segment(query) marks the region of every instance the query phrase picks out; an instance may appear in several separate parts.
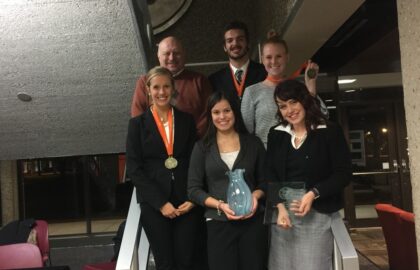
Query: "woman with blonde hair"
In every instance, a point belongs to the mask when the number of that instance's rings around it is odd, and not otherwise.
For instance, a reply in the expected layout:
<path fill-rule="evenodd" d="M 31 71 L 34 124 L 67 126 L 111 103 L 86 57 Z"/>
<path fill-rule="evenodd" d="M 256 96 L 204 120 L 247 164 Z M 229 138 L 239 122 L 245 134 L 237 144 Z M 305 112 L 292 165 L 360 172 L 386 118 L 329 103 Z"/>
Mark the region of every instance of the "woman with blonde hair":
<path fill-rule="evenodd" d="M 141 210 L 140 220 L 148 238 L 155 260 L 157 270 L 182 270 L 193 269 L 193 256 L 196 233 L 201 219 L 201 213 L 187 197 L 187 177 L 190 155 L 196 139 L 196 130 L 193 117 L 189 114 L 180 111 L 173 107 L 170 102 L 175 89 L 171 72 L 164 67 L 155 67 L 147 73 L 147 91 L 152 101 L 149 109 L 139 116 L 132 118 L 129 122 L 126 153 L 127 157 L 127 173 L 137 189 L 137 199 L 140 204 Z"/>

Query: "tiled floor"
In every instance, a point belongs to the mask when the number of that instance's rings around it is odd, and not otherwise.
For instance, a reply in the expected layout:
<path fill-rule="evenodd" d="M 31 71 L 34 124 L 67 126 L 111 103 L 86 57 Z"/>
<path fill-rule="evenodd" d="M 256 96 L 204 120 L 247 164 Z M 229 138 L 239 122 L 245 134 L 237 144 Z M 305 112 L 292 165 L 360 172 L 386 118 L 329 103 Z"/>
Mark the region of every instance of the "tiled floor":
<path fill-rule="evenodd" d="M 355 247 L 359 253 L 360 270 L 388 270 L 388 260 L 385 241 L 384 240 L 381 228 L 359 228 L 357 229 L 351 229 L 350 234 Z M 49 230 L 50 236 L 55 237 L 73 234 L 84 234 L 86 231 L 86 222 L 70 222 L 66 223 L 55 223 L 49 224 Z M 92 222 L 92 232 L 97 233 L 111 233 L 116 232 L 123 219 L 112 219 L 108 220 L 98 220 Z M 89 252 L 101 254 L 102 257 L 106 258 L 110 258 L 111 250 L 109 244 L 98 243 L 98 245 L 84 244 L 85 248 L 91 247 L 92 248 L 96 246 L 98 250 L 102 250 L 99 246 L 103 247 L 105 255 L 103 257 L 102 252 L 86 250 L 89 254 Z M 54 251 L 56 254 L 56 259 L 67 265 L 70 263 L 66 260 L 66 255 L 59 255 L 61 250 L 65 251 L 66 249 L 56 247 L 58 248 Z M 81 262 L 80 258 L 76 259 L 75 256 L 80 257 L 73 250 L 69 252 L 71 248 L 69 247 L 65 254 L 72 254 L 71 258 L 69 258 L 70 262 L 74 260 L 80 262 Z M 85 261 L 87 262 L 95 262 L 95 260 Z"/>
<path fill-rule="evenodd" d="M 350 234 L 352 240 L 356 250 L 382 270 L 389 270 L 388 260 L 388 256 L 385 242 L 382 230 L 379 226 L 375 228 L 363 228 L 351 229 Z"/>

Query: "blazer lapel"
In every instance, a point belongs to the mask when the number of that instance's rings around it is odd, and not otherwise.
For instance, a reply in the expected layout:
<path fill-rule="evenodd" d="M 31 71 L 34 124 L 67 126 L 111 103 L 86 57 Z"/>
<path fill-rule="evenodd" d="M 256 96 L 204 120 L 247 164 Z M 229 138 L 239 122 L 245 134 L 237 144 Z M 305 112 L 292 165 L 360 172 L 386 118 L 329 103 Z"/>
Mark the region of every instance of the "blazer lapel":
<path fill-rule="evenodd" d="M 255 79 L 256 75 L 255 68 L 255 63 L 252 61 L 250 61 L 247 71 L 245 81 L 245 86 L 248 86 L 252 84 L 251 82 L 253 82 L 257 79 Z"/>
<path fill-rule="evenodd" d="M 212 156 L 214 160 L 217 165 L 223 168 L 227 171 L 229 171 L 229 169 L 228 167 L 223 160 L 222 161 L 218 148 L 216 140 L 210 147 L 210 151 L 211 155 Z"/>
<path fill-rule="evenodd" d="M 235 169 L 236 169 L 237 166 L 245 156 L 247 151 L 247 148 L 246 137 L 239 134 L 240 146 L 240 150 L 232 168 Z"/>
<path fill-rule="evenodd" d="M 154 120 L 152 113 L 150 109 L 149 109 L 145 112 L 146 116 L 146 123 L 150 130 L 151 136 L 153 136 L 154 140 L 157 144 L 156 147 L 165 153 L 165 156 L 167 154 L 165 145 L 158 130 L 157 126 Z"/>

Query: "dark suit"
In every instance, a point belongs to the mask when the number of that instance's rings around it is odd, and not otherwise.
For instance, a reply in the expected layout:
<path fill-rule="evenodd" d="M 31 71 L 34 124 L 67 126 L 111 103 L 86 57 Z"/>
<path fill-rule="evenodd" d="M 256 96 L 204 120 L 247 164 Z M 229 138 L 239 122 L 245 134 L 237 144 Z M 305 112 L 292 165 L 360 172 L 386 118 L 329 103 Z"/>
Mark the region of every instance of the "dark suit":
<path fill-rule="evenodd" d="M 127 173 L 137 190 L 137 197 L 141 207 L 141 223 L 149 240 L 155 259 L 157 269 L 192 269 L 195 236 L 201 219 L 202 212 L 196 207 L 188 213 L 173 219 L 166 218 L 161 214 L 160 209 L 166 202 L 171 202 L 175 208 L 187 200 L 187 177 L 190 155 L 196 139 L 196 129 L 193 117 L 174 108 L 174 151 L 173 156 L 178 160 L 178 166 L 170 171 L 164 166 L 164 162 L 168 156 L 163 142 L 152 114 L 149 109 L 140 116 L 130 119 L 129 124 L 127 142 Z"/>
<path fill-rule="evenodd" d="M 205 217 L 211 219 L 207 221 L 208 243 L 208 251 L 209 269 L 214 270 L 229 270 L 233 269 L 250 270 L 262 270 L 266 261 L 267 247 L 267 231 L 263 223 L 262 211 L 257 211 L 254 216 L 248 219 L 229 222 L 224 214 L 218 215 L 216 209 L 206 207 Z M 191 158 L 189 174 L 188 192 L 191 199 L 198 204 L 205 206 L 206 199 L 210 197 L 220 200 L 227 201 L 227 191 L 229 183 L 229 179 L 226 173 L 229 169 L 221 157 L 216 141 L 212 142 L 208 149 L 201 140 L 195 146 Z M 245 169 L 244 179 L 251 191 L 263 188 L 264 184 L 264 164 L 265 150 L 261 140 L 253 135 L 245 134 L 239 134 L 240 144 L 240 150 L 231 170 L 240 169 Z"/>
<path fill-rule="evenodd" d="M 318 189 L 320 197 L 313 202 L 313 208 L 322 213 L 331 213 L 339 210 L 343 205 L 343 200 L 342 195 L 344 187 L 350 182 L 352 176 L 351 161 L 348 146 L 341 128 L 337 125 L 330 124 L 325 128 L 319 128 L 311 131 L 302 145 L 305 163 L 303 167 L 307 188 L 309 189 L 314 187 Z M 278 127 L 271 127 L 268 137 L 266 164 L 266 180 L 270 182 L 275 181 L 287 181 L 288 150 L 291 143 L 291 135 L 284 131 L 276 129 Z"/>
<path fill-rule="evenodd" d="M 230 94 L 238 95 L 235 86 L 232 76 L 230 67 L 229 65 L 212 74 L 209 77 L 210 82 L 214 91 L 223 91 Z M 246 74 L 245 81 L 244 89 L 249 86 L 265 80 L 267 73 L 264 66 L 261 64 L 250 60 Z"/>

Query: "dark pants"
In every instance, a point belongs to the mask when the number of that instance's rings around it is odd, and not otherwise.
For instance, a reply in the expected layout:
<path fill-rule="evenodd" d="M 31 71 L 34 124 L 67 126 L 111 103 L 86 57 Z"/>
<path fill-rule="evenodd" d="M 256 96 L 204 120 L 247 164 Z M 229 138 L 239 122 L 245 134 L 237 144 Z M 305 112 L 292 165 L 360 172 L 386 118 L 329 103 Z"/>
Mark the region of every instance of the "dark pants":
<path fill-rule="evenodd" d="M 163 216 L 160 211 L 155 210 L 148 203 L 141 203 L 141 215 L 140 220 L 147 236 L 154 256 L 157 270 L 193 270 L 195 242 L 197 232 L 200 221 L 202 218 L 201 213 L 197 208 L 193 208 L 190 212 L 174 219 L 170 219 Z"/>
<path fill-rule="evenodd" d="M 208 257 L 210 270 L 262 270 L 266 268 L 267 252 L 267 228 L 263 224 L 263 215 L 260 214 L 247 220 L 231 221 L 219 221 L 213 220 L 207 222 L 208 244 Z"/>

